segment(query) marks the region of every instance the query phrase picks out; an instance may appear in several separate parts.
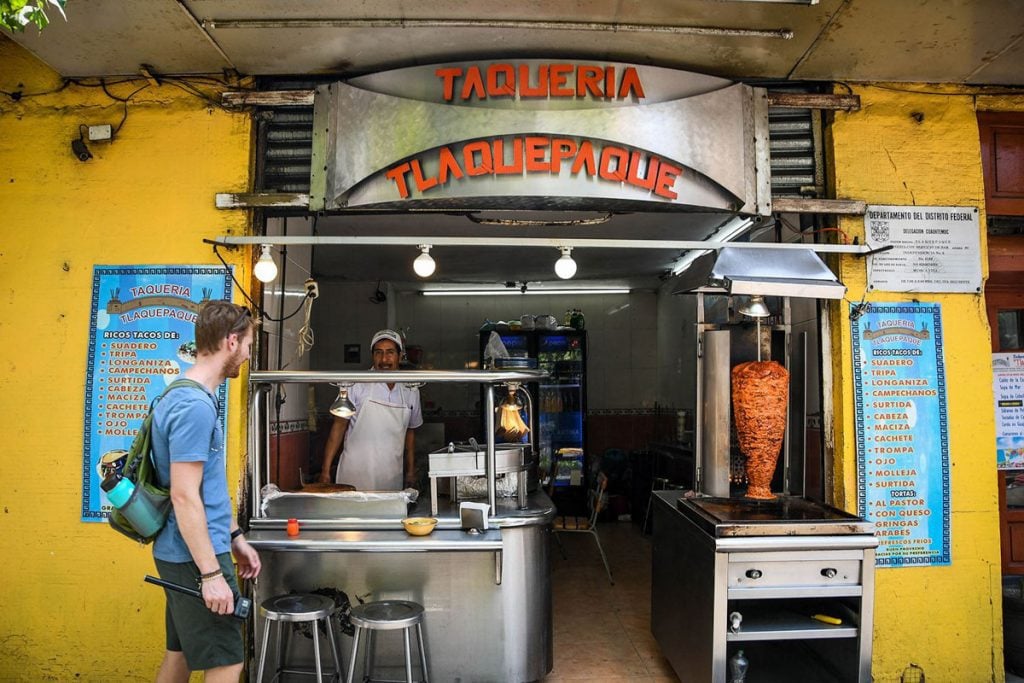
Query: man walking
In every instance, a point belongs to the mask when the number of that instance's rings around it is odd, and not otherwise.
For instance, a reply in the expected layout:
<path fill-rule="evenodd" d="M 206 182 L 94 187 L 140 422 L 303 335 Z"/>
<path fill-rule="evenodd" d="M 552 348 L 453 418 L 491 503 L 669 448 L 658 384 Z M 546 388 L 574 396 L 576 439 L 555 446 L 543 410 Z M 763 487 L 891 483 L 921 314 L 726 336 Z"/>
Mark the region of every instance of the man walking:
<path fill-rule="evenodd" d="M 255 323 L 248 308 L 220 300 L 207 302 L 200 311 L 195 326 L 197 361 L 183 375 L 198 384 L 166 393 L 154 410 L 153 449 L 159 483 L 170 488 L 173 508 L 166 525 L 154 543 L 153 553 L 157 571 L 163 579 L 183 585 L 198 586 L 204 600 L 166 590 L 166 652 L 157 677 L 158 683 L 187 683 L 191 671 L 205 671 L 205 681 L 237 683 L 243 667 L 244 652 L 240 621 L 233 618 L 234 596 L 238 591 L 232 554 L 242 579 L 256 578 L 261 567 L 257 552 L 249 545 L 235 522 L 226 480 L 224 436 L 219 421 L 220 407 L 215 391 L 228 378 L 237 378 L 242 365 L 249 359 Z"/>

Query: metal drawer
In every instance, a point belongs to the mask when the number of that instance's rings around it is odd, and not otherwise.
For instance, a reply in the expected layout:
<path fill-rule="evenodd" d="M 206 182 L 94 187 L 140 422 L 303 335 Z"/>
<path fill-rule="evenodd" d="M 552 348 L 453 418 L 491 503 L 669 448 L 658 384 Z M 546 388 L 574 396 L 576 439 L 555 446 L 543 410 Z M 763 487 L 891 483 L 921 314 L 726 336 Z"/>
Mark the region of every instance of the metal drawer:
<path fill-rule="evenodd" d="M 859 551 L 829 553 L 740 553 L 730 556 L 728 567 L 728 588 L 754 589 L 758 588 L 852 586 L 860 585 L 862 578 L 862 560 Z"/>

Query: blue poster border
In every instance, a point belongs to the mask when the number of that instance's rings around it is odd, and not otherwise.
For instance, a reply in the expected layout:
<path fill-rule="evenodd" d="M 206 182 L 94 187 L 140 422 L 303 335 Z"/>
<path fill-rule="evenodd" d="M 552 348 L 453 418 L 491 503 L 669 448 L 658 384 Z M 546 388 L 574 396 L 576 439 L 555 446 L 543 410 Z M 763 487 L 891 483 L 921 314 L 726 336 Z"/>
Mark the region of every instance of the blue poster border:
<path fill-rule="evenodd" d="M 862 354 L 860 321 L 862 313 L 880 308 L 891 309 L 884 312 L 918 314 L 930 312 L 935 345 L 936 385 L 939 413 L 939 423 L 942 504 L 941 509 L 942 536 L 939 552 L 924 557 L 876 556 L 876 566 L 886 567 L 947 565 L 951 563 L 951 508 L 950 503 L 949 428 L 941 304 L 909 304 L 891 303 L 869 304 L 866 310 L 851 302 L 850 311 L 854 373 L 854 391 L 858 500 L 859 515 L 866 516 L 867 490 L 864 397 L 863 381 L 860 361 Z"/>
<path fill-rule="evenodd" d="M 90 461 L 90 454 L 92 450 L 93 415 L 92 406 L 94 402 L 93 384 L 96 370 L 94 363 L 98 335 L 96 322 L 99 311 L 102 277 L 112 275 L 211 275 L 224 277 L 224 287 L 221 298 L 231 301 L 232 291 L 232 280 L 231 273 L 221 266 L 147 266 L 143 265 L 123 266 L 95 265 L 93 271 L 90 313 L 89 322 L 90 326 L 87 352 L 83 432 L 81 520 L 105 520 L 107 515 L 101 511 L 92 509 L 91 488 L 89 484 L 93 475 L 93 467 Z M 217 396 L 220 405 L 226 406 L 226 383 L 218 387 Z M 226 408 L 222 413 L 222 420 L 226 419 Z"/>

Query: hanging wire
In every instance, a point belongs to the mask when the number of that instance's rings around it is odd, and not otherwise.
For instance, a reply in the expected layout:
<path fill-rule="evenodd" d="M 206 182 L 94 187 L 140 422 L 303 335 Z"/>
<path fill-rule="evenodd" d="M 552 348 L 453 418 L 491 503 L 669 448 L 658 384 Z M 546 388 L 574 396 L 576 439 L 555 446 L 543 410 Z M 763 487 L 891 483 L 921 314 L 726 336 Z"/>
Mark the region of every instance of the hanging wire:
<path fill-rule="evenodd" d="M 260 316 L 272 322 L 283 322 L 293 317 L 303 310 L 306 301 L 310 299 L 308 291 L 298 306 L 291 314 L 279 318 L 275 318 L 268 313 L 251 298 L 245 289 L 235 276 L 232 269 L 223 258 L 219 252 L 217 244 L 213 244 L 213 251 L 230 275 L 233 281 L 245 298 L 254 309 L 259 312 Z"/>

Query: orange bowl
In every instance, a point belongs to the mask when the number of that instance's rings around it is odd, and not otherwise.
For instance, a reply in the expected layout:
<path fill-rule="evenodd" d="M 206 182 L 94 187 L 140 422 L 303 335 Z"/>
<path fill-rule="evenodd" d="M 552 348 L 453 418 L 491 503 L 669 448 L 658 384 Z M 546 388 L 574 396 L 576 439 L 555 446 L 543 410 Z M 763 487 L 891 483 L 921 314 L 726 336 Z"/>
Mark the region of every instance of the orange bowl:
<path fill-rule="evenodd" d="M 416 536 L 422 536 L 429 535 L 434 529 L 437 524 L 438 520 L 432 517 L 410 517 L 402 520 L 402 523 L 407 533 Z"/>

